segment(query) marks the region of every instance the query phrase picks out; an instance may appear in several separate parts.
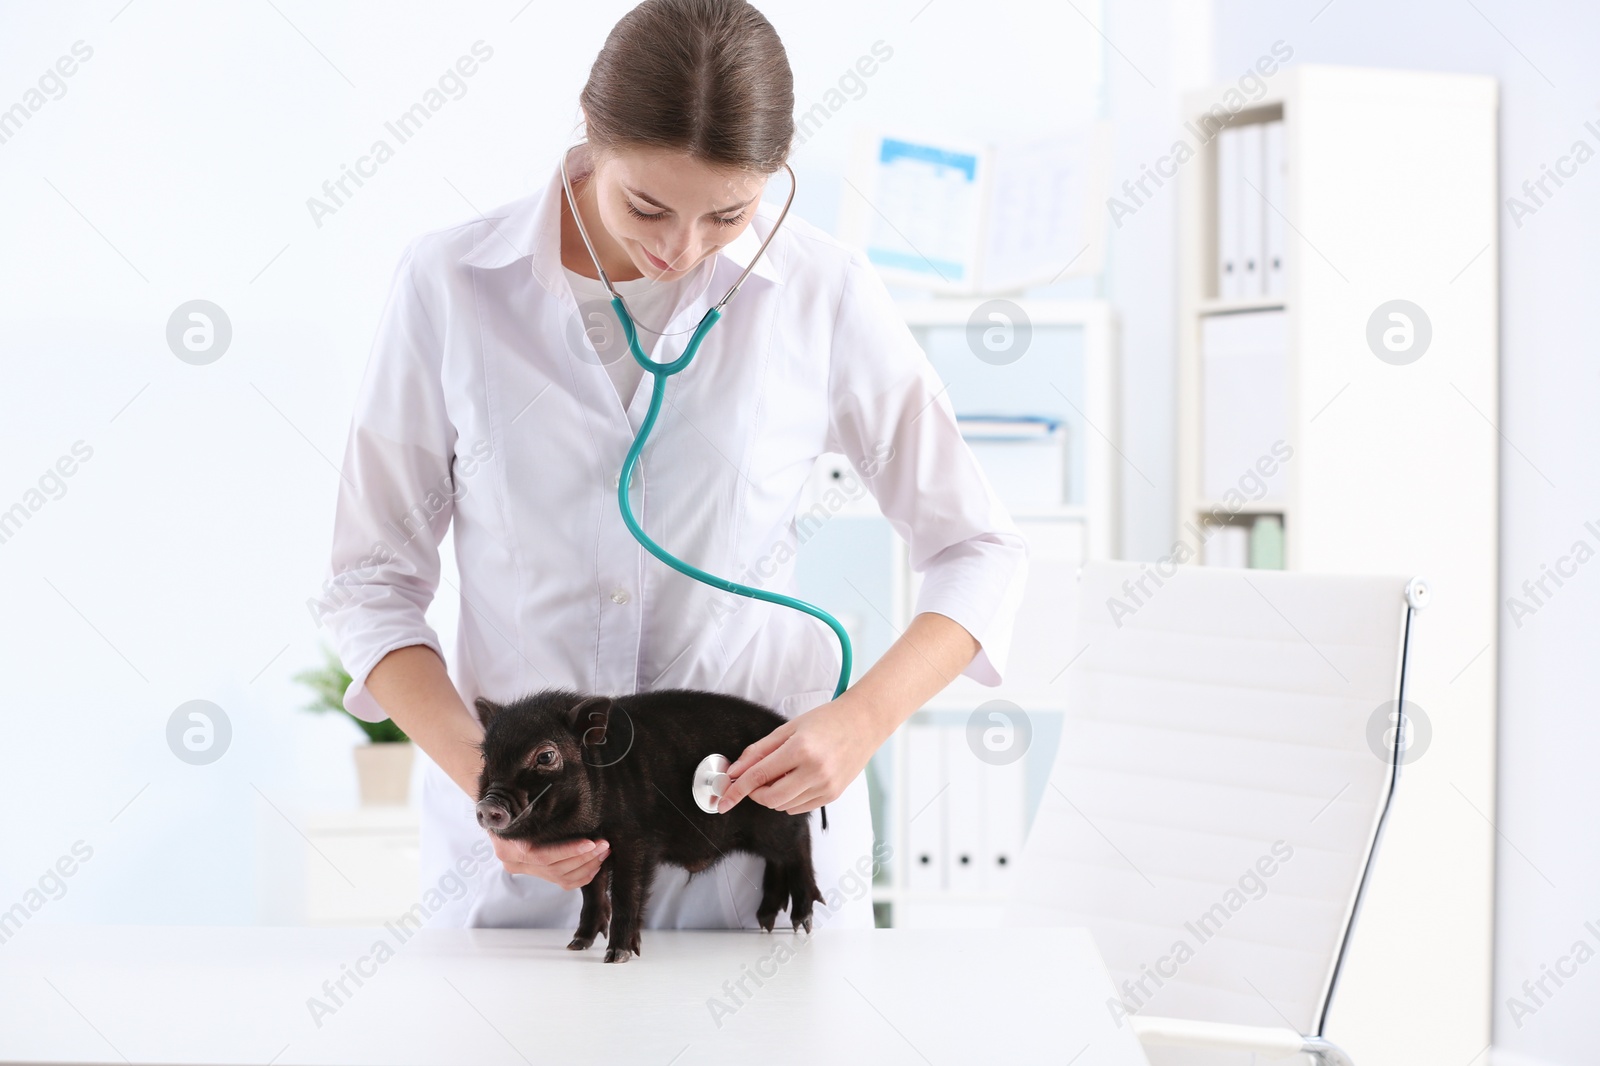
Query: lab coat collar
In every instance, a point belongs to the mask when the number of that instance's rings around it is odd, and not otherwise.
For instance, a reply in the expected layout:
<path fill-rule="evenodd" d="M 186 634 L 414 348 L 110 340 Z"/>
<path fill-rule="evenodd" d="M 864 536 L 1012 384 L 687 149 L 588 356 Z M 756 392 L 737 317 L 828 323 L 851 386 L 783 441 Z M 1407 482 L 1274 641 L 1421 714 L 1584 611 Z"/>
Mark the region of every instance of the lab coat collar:
<path fill-rule="evenodd" d="M 563 189 L 559 162 L 543 192 L 514 201 L 484 217 L 491 230 L 458 261 L 464 264 L 484 268 L 500 268 L 531 257 L 533 273 L 547 289 L 556 289 L 563 283 L 559 250 L 560 214 Z M 741 234 L 717 253 L 741 272 L 758 250 L 761 238 L 753 221 Z M 776 240 L 754 267 L 750 277 L 761 277 L 777 285 L 783 282 L 774 254 L 778 250 Z M 587 144 L 581 144 L 570 150 L 569 173 L 575 180 L 589 169 Z M 770 225 L 775 223 L 782 205 L 759 203 L 756 214 Z"/>

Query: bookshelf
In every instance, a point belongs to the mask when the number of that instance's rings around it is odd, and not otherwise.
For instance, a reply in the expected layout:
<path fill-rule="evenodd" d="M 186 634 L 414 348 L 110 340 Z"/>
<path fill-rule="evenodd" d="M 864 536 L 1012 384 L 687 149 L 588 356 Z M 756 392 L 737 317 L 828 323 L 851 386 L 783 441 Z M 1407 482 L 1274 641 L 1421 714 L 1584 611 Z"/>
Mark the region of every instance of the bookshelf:
<path fill-rule="evenodd" d="M 1060 422 L 1064 457 L 1045 463 L 1030 444 L 1008 457 L 1004 446 L 973 449 L 1031 548 L 1029 581 L 1014 634 L 1006 684 L 993 689 L 959 677 L 898 730 L 869 766 L 876 836 L 894 849 L 872 892 L 880 923 L 903 927 L 996 926 L 1007 890 L 1003 876 L 951 877 L 951 883 L 931 888 L 912 876 L 911 821 L 923 832 L 941 816 L 937 805 L 919 814 L 911 801 L 909 772 L 918 764 L 912 750 L 946 727 L 961 731 L 980 707 L 996 699 L 1015 703 L 1028 717 L 1031 736 L 1017 765 L 980 767 L 960 746 L 936 762 L 935 777 L 950 766 L 981 769 L 983 822 L 1005 825 L 1007 846 L 985 839 L 991 860 L 1021 841 L 1047 780 L 1059 732 L 1061 673 L 1066 661 L 1061 648 L 1077 566 L 1084 560 L 1111 558 L 1117 549 L 1117 431 L 1113 316 L 1105 301 L 1039 301 L 1017 297 L 1008 301 L 1031 332 L 1031 343 L 1020 359 L 988 361 L 976 354 L 969 330 L 986 325 L 993 297 L 903 301 L 900 312 L 942 379 L 959 420 L 1043 416 Z M 909 567 L 908 548 L 880 516 L 870 495 L 863 495 L 802 543 L 797 577 L 802 595 L 834 612 L 853 634 L 858 678 L 910 622 L 921 580 Z M 1061 468 L 1066 473 L 1059 501 L 1042 500 L 1032 478 Z M 814 474 L 816 487 L 840 480 L 839 457 L 824 457 Z M 953 773 L 946 780 L 956 793 L 972 783 Z M 1010 475 L 991 463 L 1013 466 Z"/>
<path fill-rule="evenodd" d="M 1280 498 L 1234 506 L 1225 521 L 1277 514 L 1283 522 L 1283 566 L 1306 571 L 1424 575 L 1435 594 L 1412 634 L 1409 701 L 1432 722 L 1431 744 L 1406 765 L 1329 1022 L 1329 1032 L 1364 1064 L 1470 1060 L 1489 1042 L 1492 987 L 1498 560 L 1498 391 L 1497 86 L 1482 77 L 1304 65 L 1279 71 L 1264 96 L 1233 116 L 1217 106 L 1225 86 L 1186 97 L 1183 118 L 1211 137 L 1179 171 L 1178 312 L 1178 485 L 1175 542 L 1202 556 L 1206 515 L 1229 506 L 1206 491 L 1207 337 L 1220 318 L 1281 312 L 1284 329 L 1282 388 L 1268 386 L 1254 404 L 1277 401 L 1293 457 L 1283 463 Z M 1260 207 L 1284 226 L 1284 286 L 1278 296 L 1224 294 L 1219 171 L 1227 172 L 1217 128 L 1282 121 L 1285 168 L 1281 197 Z M 1368 337 L 1385 306 L 1398 299 L 1421 309 L 1432 332 L 1428 348 L 1413 359 L 1385 357 Z"/>

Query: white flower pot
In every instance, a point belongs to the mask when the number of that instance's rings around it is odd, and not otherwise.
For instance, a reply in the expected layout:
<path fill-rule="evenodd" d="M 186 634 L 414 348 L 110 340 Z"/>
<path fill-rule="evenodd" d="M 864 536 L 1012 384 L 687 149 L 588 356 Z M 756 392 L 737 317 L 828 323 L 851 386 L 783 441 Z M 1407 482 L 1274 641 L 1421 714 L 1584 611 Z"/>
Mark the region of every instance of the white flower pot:
<path fill-rule="evenodd" d="M 370 743 L 356 746 L 354 750 L 361 804 L 365 806 L 380 805 L 404 805 L 408 803 L 411 774 L 414 757 L 414 745 L 409 742 L 392 743 Z"/>

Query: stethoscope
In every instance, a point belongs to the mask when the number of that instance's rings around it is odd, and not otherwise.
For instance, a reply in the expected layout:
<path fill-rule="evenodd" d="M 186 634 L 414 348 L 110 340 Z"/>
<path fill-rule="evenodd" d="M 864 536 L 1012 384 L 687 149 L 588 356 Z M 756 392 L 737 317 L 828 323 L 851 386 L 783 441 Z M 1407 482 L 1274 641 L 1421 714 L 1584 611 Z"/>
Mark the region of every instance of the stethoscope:
<path fill-rule="evenodd" d="M 828 612 L 799 599 L 733 582 L 709 573 L 673 556 L 649 537 L 636 520 L 629 502 L 629 489 L 634 469 L 662 406 L 668 378 L 688 367 L 709 331 L 721 317 L 723 308 L 731 301 L 780 229 L 795 195 L 794 170 L 784 163 L 792 182 L 780 216 L 745 268 L 720 300 L 705 312 L 680 358 L 666 363 L 652 362 L 640 348 L 635 324 L 624 300 L 602 266 L 579 213 L 567 169 L 568 150 L 561 155 L 560 169 L 564 191 L 578 232 L 607 291 L 633 359 L 654 377 L 649 408 L 626 456 L 618 482 L 618 504 L 623 520 L 636 540 L 661 561 L 689 577 L 720 590 L 793 608 L 824 621 L 838 637 L 842 655 L 841 668 L 833 699 L 847 689 L 853 664 L 850 638 L 841 623 Z M 716 803 L 729 784 L 727 759 L 721 755 L 710 755 L 697 767 L 693 788 L 694 799 L 704 812 L 715 813 Z"/>

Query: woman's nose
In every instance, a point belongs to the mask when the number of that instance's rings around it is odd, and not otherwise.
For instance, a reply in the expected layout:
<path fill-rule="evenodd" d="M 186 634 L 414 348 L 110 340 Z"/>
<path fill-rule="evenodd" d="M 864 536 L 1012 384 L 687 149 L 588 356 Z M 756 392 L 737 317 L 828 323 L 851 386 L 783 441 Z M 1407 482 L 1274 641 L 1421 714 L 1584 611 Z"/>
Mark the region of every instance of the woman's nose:
<path fill-rule="evenodd" d="M 476 815 L 479 826 L 487 830 L 497 830 L 502 829 L 509 824 L 511 817 L 510 813 L 503 804 L 493 800 L 485 799 L 477 804 Z"/>
<path fill-rule="evenodd" d="M 694 262 L 699 251 L 693 242 L 688 242 L 674 250 L 672 249 L 653 251 L 652 253 L 665 262 L 674 270 L 682 269 L 687 265 Z"/>
<path fill-rule="evenodd" d="M 658 259 L 666 263 L 668 268 L 672 270 L 679 270 L 687 259 L 687 251 L 681 251 L 676 253 L 664 252 L 660 252 L 654 253 Z"/>

